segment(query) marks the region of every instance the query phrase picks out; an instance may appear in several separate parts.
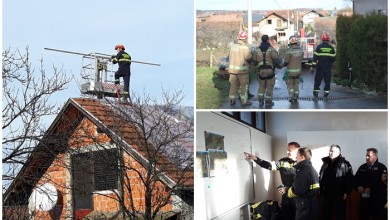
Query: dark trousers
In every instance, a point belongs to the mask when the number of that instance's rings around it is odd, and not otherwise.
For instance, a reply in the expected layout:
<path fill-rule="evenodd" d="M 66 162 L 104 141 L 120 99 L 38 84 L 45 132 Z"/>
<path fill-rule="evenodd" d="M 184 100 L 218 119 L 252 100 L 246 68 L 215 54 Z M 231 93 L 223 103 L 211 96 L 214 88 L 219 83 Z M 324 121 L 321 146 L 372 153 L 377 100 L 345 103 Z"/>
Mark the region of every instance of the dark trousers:
<path fill-rule="evenodd" d="M 320 86 L 323 79 L 325 83 L 324 90 L 325 91 L 330 91 L 331 75 L 331 70 L 327 71 L 319 71 L 317 68 L 314 81 L 314 90 L 320 90 Z"/>
<path fill-rule="evenodd" d="M 129 72 L 125 71 L 118 70 L 115 74 L 115 84 L 119 84 L 120 82 L 120 77 L 123 77 L 124 83 L 124 91 L 128 93 L 129 95 L 130 74 L 131 76 L 130 70 Z"/>
<path fill-rule="evenodd" d="M 373 220 L 386 220 L 387 218 L 387 214 L 386 210 L 384 206 L 386 202 L 379 199 L 371 198 L 372 197 L 368 198 L 365 199 L 360 196 L 359 207 L 359 219 L 362 220 L 369 220 L 371 216 Z"/>
<path fill-rule="evenodd" d="M 314 196 L 306 198 L 297 198 L 295 199 L 296 205 L 296 211 L 295 220 L 317 220 L 318 218 L 318 208 L 316 196 L 314 194 Z"/>
<path fill-rule="evenodd" d="M 345 220 L 346 218 L 346 202 L 347 201 L 343 200 L 342 195 L 336 195 L 338 196 L 330 195 L 325 195 L 321 196 L 321 204 L 323 212 L 322 220 L 327 220 L 335 219 L 339 220 Z"/>
<path fill-rule="evenodd" d="M 281 209 L 281 218 L 279 219 L 288 220 L 295 220 L 296 207 L 295 203 L 295 199 L 289 198 L 288 199 L 287 194 L 283 194 L 282 196 Z"/>

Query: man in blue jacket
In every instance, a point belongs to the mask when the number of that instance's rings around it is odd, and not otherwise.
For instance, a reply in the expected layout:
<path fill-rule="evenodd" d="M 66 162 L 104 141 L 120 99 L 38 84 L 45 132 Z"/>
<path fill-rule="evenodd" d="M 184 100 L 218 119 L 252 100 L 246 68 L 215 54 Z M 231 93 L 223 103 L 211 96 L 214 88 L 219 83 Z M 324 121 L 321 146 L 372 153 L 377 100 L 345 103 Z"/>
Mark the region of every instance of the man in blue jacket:
<path fill-rule="evenodd" d="M 324 100 L 326 101 L 328 96 L 330 92 L 331 74 L 332 65 L 336 58 L 336 53 L 333 47 L 329 43 L 330 38 L 329 34 L 324 33 L 321 37 L 322 43 L 316 47 L 313 57 L 313 64 L 316 64 L 316 70 L 314 86 L 313 93 L 314 97 L 313 98 L 314 101 L 318 101 L 318 95 L 320 91 L 320 86 L 323 79 L 325 83 L 324 90 Z"/>
<path fill-rule="evenodd" d="M 378 161 L 378 152 L 376 148 L 368 148 L 366 154 L 366 163 L 362 164 L 357 171 L 355 176 L 356 182 L 356 189 L 360 195 L 359 206 L 359 214 L 360 220 L 368 220 L 371 216 L 375 220 L 383 219 L 387 219 L 387 215 L 385 216 L 386 211 L 385 207 L 386 203 L 387 192 L 383 190 L 382 174 L 387 172 L 387 167 L 383 164 Z"/>
<path fill-rule="evenodd" d="M 319 190 L 319 178 L 317 172 L 312 165 L 311 160 L 312 154 L 310 149 L 306 147 L 298 149 L 297 160 L 297 164 L 294 166 L 296 170 L 296 175 L 294 180 L 292 186 L 288 188 L 287 193 L 288 198 L 295 198 L 296 210 L 295 220 L 317 220 L 318 216 L 318 208 L 317 201 L 316 197 Z"/>
<path fill-rule="evenodd" d="M 127 53 L 125 51 L 125 47 L 122 45 L 117 45 L 116 44 L 115 49 L 117 51 L 117 55 L 114 55 L 110 58 L 112 58 L 113 65 L 114 64 L 118 63 L 118 69 L 116 73 L 115 71 L 115 84 L 118 85 L 120 84 L 120 77 L 123 77 L 124 83 L 124 92 L 121 98 L 122 103 L 123 102 L 127 102 L 127 98 L 129 98 L 129 91 L 130 77 L 131 73 L 130 70 L 131 60 L 131 56 Z"/>

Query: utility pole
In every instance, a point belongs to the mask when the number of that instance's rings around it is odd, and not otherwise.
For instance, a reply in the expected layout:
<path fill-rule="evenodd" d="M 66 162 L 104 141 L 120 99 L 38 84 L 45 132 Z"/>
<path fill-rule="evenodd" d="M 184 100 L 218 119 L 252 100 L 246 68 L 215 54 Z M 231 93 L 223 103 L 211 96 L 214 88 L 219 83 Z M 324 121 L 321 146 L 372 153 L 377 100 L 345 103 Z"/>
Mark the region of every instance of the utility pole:
<path fill-rule="evenodd" d="M 252 43 L 252 0 L 248 0 L 248 44 L 251 45 Z"/>

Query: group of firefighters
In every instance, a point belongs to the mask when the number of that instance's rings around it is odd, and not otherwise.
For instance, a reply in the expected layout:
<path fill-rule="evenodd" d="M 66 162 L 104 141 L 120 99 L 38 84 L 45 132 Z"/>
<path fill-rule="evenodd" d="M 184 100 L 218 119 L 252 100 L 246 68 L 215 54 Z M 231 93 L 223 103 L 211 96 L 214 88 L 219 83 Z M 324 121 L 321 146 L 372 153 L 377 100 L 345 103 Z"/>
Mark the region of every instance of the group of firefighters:
<path fill-rule="evenodd" d="M 300 47 L 298 38 L 292 36 L 289 43 L 290 45 L 285 60 L 281 59 L 276 49 L 270 44 L 268 35 L 261 36 L 261 44 L 255 50 L 253 55 L 250 48 L 247 44 L 247 40 L 248 36 L 246 32 L 242 31 L 238 34 L 238 39 L 236 43 L 231 46 L 229 57 L 229 69 L 228 67 L 230 87 L 229 96 L 230 105 L 235 105 L 238 93 L 241 102 L 241 106 L 249 106 L 252 104 L 249 100 L 248 94 L 249 88 L 249 73 L 250 67 L 255 67 L 259 85 L 258 94 L 259 106 L 271 106 L 274 104 L 272 100 L 275 81 L 275 68 L 281 69 L 287 67 L 283 78 L 286 82 L 288 88 L 289 98 L 289 102 L 297 102 L 299 95 L 299 87 L 301 72 L 301 65 L 304 53 Z M 336 56 L 335 50 L 329 43 L 330 38 L 328 33 L 324 33 L 321 37 L 322 43 L 316 47 L 314 54 L 313 59 L 311 64 L 316 66 L 316 72 L 313 93 L 313 100 L 318 102 L 318 97 L 322 80 L 325 82 L 324 91 L 324 100 L 326 101 L 330 91 L 331 68 Z"/>
<path fill-rule="evenodd" d="M 273 171 L 279 171 L 283 185 L 278 186 L 277 189 L 282 196 L 280 219 L 287 220 L 315 220 L 319 219 L 330 220 L 334 219 L 343 220 L 347 219 L 347 197 L 352 200 L 351 194 L 354 189 L 359 195 L 359 205 L 358 214 L 360 220 L 369 220 L 370 216 L 374 220 L 382 220 L 387 219 L 387 167 L 378 161 L 378 149 L 369 147 L 366 151 L 366 162 L 362 164 L 354 176 L 351 164 L 341 153 L 341 146 L 333 144 L 329 148 L 329 152 L 328 156 L 321 158 L 323 163 L 318 174 L 311 161 L 312 153 L 308 147 L 302 147 L 296 142 L 289 142 L 287 148 L 287 157 L 283 157 L 278 161 L 271 161 L 265 160 L 246 152 L 246 158 L 255 162 L 261 167 Z M 322 216 L 319 215 L 322 209 Z M 353 218 L 349 212 L 351 220 Z"/>

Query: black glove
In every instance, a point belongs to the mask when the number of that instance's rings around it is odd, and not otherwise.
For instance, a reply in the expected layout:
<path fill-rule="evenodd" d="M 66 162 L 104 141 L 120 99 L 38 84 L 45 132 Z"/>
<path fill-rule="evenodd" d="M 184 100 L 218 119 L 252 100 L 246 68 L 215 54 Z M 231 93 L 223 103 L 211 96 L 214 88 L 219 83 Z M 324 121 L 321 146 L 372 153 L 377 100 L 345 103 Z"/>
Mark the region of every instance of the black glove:
<path fill-rule="evenodd" d="M 113 59 L 117 56 L 115 55 L 113 55 L 112 54 L 111 59 Z"/>

